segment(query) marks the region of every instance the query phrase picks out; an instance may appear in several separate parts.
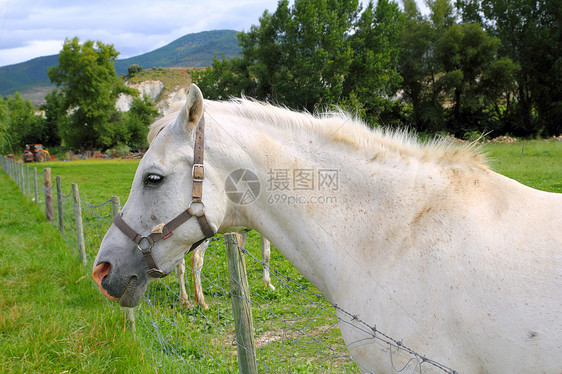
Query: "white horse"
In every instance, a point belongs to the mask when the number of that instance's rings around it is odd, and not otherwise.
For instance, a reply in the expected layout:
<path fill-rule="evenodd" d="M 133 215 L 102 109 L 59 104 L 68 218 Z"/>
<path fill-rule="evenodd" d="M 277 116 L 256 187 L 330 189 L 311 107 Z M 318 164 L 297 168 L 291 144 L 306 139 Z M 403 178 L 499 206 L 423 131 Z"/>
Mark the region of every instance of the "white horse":
<path fill-rule="evenodd" d="M 125 306 L 136 306 L 152 277 L 169 273 L 184 254 L 182 249 L 208 235 L 249 226 L 264 234 L 337 308 L 341 332 L 355 362 L 363 372 L 389 373 L 401 369 L 419 372 L 442 372 L 427 361 L 415 359 L 403 346 L 461 373 L 562 373 L 562 195 L 535 190 L 489 170 L 483 156 L 469 146 L 457 147 L 438 141 L 422 145 L 403 132 L 372 131 L 340 112 L 317 117 L 247 100 L 224 102 L 204 101 L 200 90 L 192 85 L 184 108 L 152 125 L 152 144 L 138 167 L 122 218 L 133 230 L 111 226 L 103 239 L 92 273 L 102 292 Z M 157 268 L 149 270 L 130 233 L 136 231 L 148 235 L 155 223 L 168 222 L 186 209 L 195 216 L 173 230 L 173 235 L 150 246 L 138 245 L 144 251 L 150 251 Z M 225 183 L 235 172 L 241 190 L 253 189 L 255 201 L 243 204 Z M 401 343 L 387 344 L 366 328 L 363 322 Z M 207 121 L 203 148 L 201 142 L 202 116 Z M 200 147 L 205 149 L 204 178 L 201 163 Z M 257 178 L 239 178 L 241 168 Z M 201 189 L 204 206 L 197 200 Z"/>
<path fill-rule="evenodd" d="M 195 305 L 199 305 L 202 310 L 208 310 L 209 308 L 205 301 L 201 280 L 201 273 L 204 262 L 204 256 L 209 244 L 207 239 L 191 252 L 191 270 L 193 278 L 194 290 L 194 297 Z M 179 301 L 181 306 L 188 308 L 192 307 L 185 285 L 185 275 L 186 267 L 184 257 L 182 257 L 179 264 L 176 265 L 176 273 L 180 289 Z M 265 237 L 261 236 L 262 259 L 263 275 L 263 282 L 266 287 L 272 290 L 276 290 L 271 282 L 269 270 L 270 252 L 270 243 Z M 244 244 L 246 240 L 247 231 L 241 231 L 242 239 Z"/>

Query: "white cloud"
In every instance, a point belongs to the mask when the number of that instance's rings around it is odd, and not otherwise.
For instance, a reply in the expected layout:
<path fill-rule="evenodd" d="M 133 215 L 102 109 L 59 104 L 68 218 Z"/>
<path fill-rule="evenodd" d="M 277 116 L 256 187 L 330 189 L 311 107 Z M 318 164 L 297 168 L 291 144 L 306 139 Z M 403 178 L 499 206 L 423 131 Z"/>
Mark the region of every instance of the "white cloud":
<path fill-rule="evenodd" d="M 40 41 L 30 41 L 24 46 L 6 49 L 3 49 L 0 54 L 0 66 L 10 65 L 14 63 L 26 61 L 33 58 L 38 57 L 56 54 L 62 49 L 63 42 L 59 40 L 44 40 Z"/>

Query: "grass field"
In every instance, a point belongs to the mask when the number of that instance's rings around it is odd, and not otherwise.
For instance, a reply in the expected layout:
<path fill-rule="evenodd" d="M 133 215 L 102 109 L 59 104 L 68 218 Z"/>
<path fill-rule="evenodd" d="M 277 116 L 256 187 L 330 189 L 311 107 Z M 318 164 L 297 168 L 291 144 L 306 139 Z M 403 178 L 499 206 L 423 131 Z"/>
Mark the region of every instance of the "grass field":
<path fill-rule="evenodd" d="M 4 172 L 0 172 L 0 183 L 2 190 L 0 197 L 0 305 L 0 373 L 124 373 L 128 372 L 149 373 L 153 364 L 151 356 L 144 351 L 136 339 L 124 326 L 121 312 L 101 299 L 89 276 L 90 270 L 81 265 L 77 257 L 70 256 L 67 248 L 55 226 L 45 221 L 44 214 L 40 207 L 23 196 L 17 187 Z"/>
<path fill-rule="evenodd" d="M 102 298 L 90 278 L 90 268 L 82 266 L 76 256 L 69 256 L 69 250 L 53 224 L 45 223 L 42 208 L 23 197 L 17 187 L 4 173 L 0 173 L 0 183 L 3 192 L 0 198 L 0 240 L 2 244 L 0 254 L 0 373 L 69 373 L 118 372 L 151 373 L 164 361 L 156 361 L 125 326 L 121 312 Z M 521 157 L 522 143 L 484 145 L 484 150 L 489 156 L 492 169 L 532 187 L 562 193 L 562 142 L 533 142 L 525 142 L 525 156 Z M 61 175 L 64 193 L 68 193 L 72 182 L 78 183 L 82 197 L 88 203 L 94 205 L 102 203 L 114 195 L 120 196 L 123 203 L 126 199 L 138 161 L 132 160 L 52 162 L 35 166 L 52 168 L 52 176 Z M 282 293 L 272 294 L 262 290 L 263 296 L 282 306 L 291 315 L 291 295 Z M 197 317 L 196 312 L 181 314 L 197 334 L 202 333 L 210 326 L 195 323 Z M 294 365 L 300 365 L 298 372 L 313 372 L 319 368 L 310 364 L 309 357 L 304 357 Z M 283 258 L 277 251 L 272 250 L 272 264 L 282 267 Z M 257 336 L 267 335 L 266 327 L 275 329 L 279 326 L 264 324 L 258 327 Z M 208 294 L 211 303 L 225 297 L 219 294 Z M 161 307 L 175 313 L 169 302 L 165 302 Z M 257 250 L 257 237 L 253 237 L 251 247 Z M 253 269 L 254 277 L 259 277 L 260 269 Z M 96 248 L 89 248 L 90 255 L 95 254 Z M 335 341 L 338 337 L 329 335 L 328 339 Z M 312 321 L 322 326 L 324 321 Z M 258 310 L 257 318 L 263 318 Z"/>
<path fill-rule="evenodd" d="M 502 174 L 534 188 L 547 191 L 562 193 L 562 142 L 558 141 L 526 141 L 524 147 L 524 156 L 522 156 L 523 152 L 523 142 L 489 144 L 484 147 L 484 151 L 488 155 L 490 163 L 492 169 Z"/>

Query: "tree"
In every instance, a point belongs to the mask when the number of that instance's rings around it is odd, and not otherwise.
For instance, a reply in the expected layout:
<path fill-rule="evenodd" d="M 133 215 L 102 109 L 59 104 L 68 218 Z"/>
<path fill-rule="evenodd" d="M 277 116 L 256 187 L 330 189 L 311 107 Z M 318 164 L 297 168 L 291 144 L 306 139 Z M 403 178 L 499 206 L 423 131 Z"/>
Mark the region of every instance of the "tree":
<path fill-rule="evenodd" d="M 427 18 L 421 17 L 414 0 L 404 0 L 406 19 L 404 30 L 401 36 L 400 72 L 404 79 L 403 85 L 406 99 L 413 104 L 413 120 L 418 130 L 428 132 L 449 131 L 460 137 L 468 132 L 505 131 L 506 110 L 511 107 L 510 98 L 514 88 L 513 79 L 519 67 L 508 58 L 499 56 L 500 39 L 488 34 L 478 22 L 457 24 L 454 10 L 449 0 L 433 0 L 427 2 L 431 12 Z"/>
<path fill-rule="evenodd" d="M 435 84 L 435 89 L 440 91 L 444 96 L 443 101 L 450 97 L 453 104 L 448 128 L 458 135 L 471 131 L 489 131 L 501 126 L 490 123 L 490 115 L 485 111 L 500 99 L 501 93 L 507 90 L 513 78 L 512 74 L 516 69 L 515 65 L 507 58 L 500 61 L 497 58 L 497 50 L 500 42 L 498 38 L 489 36 L 478 23 L 467 23 L 459 25 L 451 24 L 438 40 L 436 46 L 436 54 L 444 72 Z"/>
<path fill-rule="evenodd" d="M 59 127 L 64 127 L 63 122 L 67 121 L 66 111 L 64 108 L 64 98 L 60 92 L 56 89 L 45 96 L 45 104 L 41 105 L 40 109 L 44 112 L 44 117 L 43 122 L 45 129 L 43 144 L 50 146 L 60 145 L 61 139 L 59 135 Z"/>
<path fill-rule="evenodd" d="M 132 100 L 129 111 L 127 113 L 126 118 L 128 132 L 127 137 L 127 145 L 132 149 L 139 149 L 147 146 L 147 137 L 149 126 L 158 115 L 159 113 L 151 99 L 145 95 L 143 98 L 136 97 Z"/>
<path fill-rule="evenodd" d="M 123 129 L 118 125 L 120 117 L 115 108 L 116 99 L 120 93 L 126 93 L 134 96 L 138 95 L 138 91 L 126 87 L 123 82 L 115 73 L 114 63 L 119 53 L 114 49 L 113 45 L 107 45 L 101 42 L 86 41 L 82 45 L 76 36 L 71 40 L 67 39 L 59 56 L 59 66 L 49 68 L 48 75 L 52 83 L 56 83 L 60 93 L 64 98 L 64 104 L 62 109 L 68 113 L 68 121 L 61 122 L 60 133 L 61 137 L 66 145 L 82 149 L 100 148 L 105 149 L 124 141 Z"/>
<path fill-rule="evenodd" d="M 225 100 L 234 97 L 238 97 L 244 94 L 245 95 L 256 97 L 255 90 L 255 81 L 249 78 L 249 71 L 244 59 L 236 57 L 228 59 L 223 58 L 219 61 L 215 55 L 212 66 L 201 72 L 194 71 L 191 77 L 199 86 L 205 94 L 207 98 L 215 100 Z"/>
<path fill-rule="evenodd" d="M 359 8 L 357 0 L 298 0 L 289 8 L 289 0 L 281 0 L 274 13 L 265 12 L 261 18 L 259 26 L 252 26 L 249 32 L 238 34 L 243 56 L 239 59 L 231 59 L 229 64 L 213 65 L 221 70 L 215 73 L 219 79 L 216 88 L 236 92 L 241 88 L 256 98 L 275 101 L 296 109 L 305 109 L 312 111 L 319 106 L 326 106 L 341 99 L 343 89 L 343 82 L 351 64 L 352 52 L 348 39 L 349 32 L 352 28 Z M 241 79 L 243 84 L 228 84 L 235 79 Z"/>
<path fill-rule="evenodd" d="M 241 57 L 220 61 L 215 59 L 212 68 L 194 76 L 194 81 L 201 86 L 206 95 L 215 98 L 225 98 L 243 93 L 256 98 L 281 103 L 295 109 L 304 109 L 311 111 L 335 104 L 362 108 L 361 113 L 376 121 L 380 112 L 389 106 L 389 97 L 395 94 L 401 79 L 397 71 L 399 31 L 402 26 L 402 18 L 398 6 L 389 0 L 380 0 L 376 6 L 371 2 L 360 18 L 361 8 L 358 0 L 297 0 L 290 6 L 288 0 L 280 0 L 274 13 L 264 12 L 257 26 L 252 26 L 248 32 L 239 33 L 237 37 L 242 48 Z"/>
<path fill-rule="evenodd" d="M 7 102 L 0 95 L 0 153 L 4 154 L 6 153 L 10 153 L 12 148 L 12 135 L 10 131 L 9 125 L 8 112 Z"/>
<path fill-rule="evenodd" d="M 362 105 L 367 121 L 373 124 L 380 123 L 380 114 L 391 105 L 389 98 L 396 94 L 402 82 L 402 78 L 397 70 L 400 44 L 399 35 L 404 26 L 404 17 L 397 4 L 388 0 L 379 0 L 375 7 L 371 0 L 367 7 L 362 13 L 355 25 L 355 33 L 349 36 L 350 45 L 353 51 L 353 56 L 348 73 L 344 81 L 343 97 L 352 97 Z"/>
<path fill-rule="evenodd" d="M 18 152 L 23 149 L 26 143 L 42 143 L 43 139 L 43 123 L 41 117 L 37 114 L 35 109 L 29 99 L 24 99 L 19 92 L 16 92 L 13 97 L 8 97 L 6 101 L 7 116 L 6 117 L 7 129 L 10 135 L 11 148 L 12 152 Z"/>
<path fill-rule="evenodd" d="M 441 100 L 433 88 L 438 75 L 441 71 L 435 52 L 435 46 L 439 33 L 436 25 L 446 23 L 437 17 L 433 16 L 433 22 L 421 15 L 415 0 L 403 0 L 405 16 L 404 27 L 400 34 L 399 72 L 403 79 L 402 87 L 404 91 L 404 99 L 412 105 L 412 113 L 410 122 L 418 131 L 433 133 L 443 130 L 444 112 Z M 449 17 L 448 13 L 442 12 L 444 19 Z"/>
<path fill-rule="evenodd" d="M 128 66 L 128 72 L 127 77 L 130 78 L 131 78 L 142 71 L 143 69 L 140 65 L 136 64 L 131 64 L 133 65 Z"/>
<path fill-rule="evenodd" d="M 465 22 L 480 21 L 490 33 L 497 36 L 501 41 L 498 52 L 501 57 L 507 57 L 518 64 L 513 104 L 508 120 L 510 129 L 517 135 L 527 135 L 541 133 L 548 135 L 559 135 L 562 131 L 562 0 L 457 0 L 456 4 Z"/>
<path fill-rule="evenodd" d="M 360 9 L 357 0 L 319 0 L 309 1 L 295 1 L 291 9 L 286 8 L 287 2 L 280 2 L 277 13 L 282 21 L 285 17 L 284 27 L 279 29 L 277 34 L 283 54 L 276 95 L 280 101 L 294 108 L 303 107 L 311 112 L 318 107 L 338 102 L 342 98 L 344 81 L 348 73 L 353 57 L 353 51 L 348 36 L 353 27 Z"/>

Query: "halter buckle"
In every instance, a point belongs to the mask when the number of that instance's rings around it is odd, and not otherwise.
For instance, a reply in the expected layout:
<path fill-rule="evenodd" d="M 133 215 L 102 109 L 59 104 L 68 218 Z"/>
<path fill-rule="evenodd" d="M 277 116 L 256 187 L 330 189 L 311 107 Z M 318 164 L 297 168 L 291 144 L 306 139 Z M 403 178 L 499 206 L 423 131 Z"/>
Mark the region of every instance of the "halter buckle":
<path fill-rule="evenodd" d="M 140 251 L 144 253 L 146 251 L 152 251 L 152 250 L 154 243 L 154 242 L 147 237 L 146 236 L 142 236 L 137 245 L 137 247 Z M 141 246 L 141 242 L 142 244 L 143 240 L 147 240 L 146 241 L 149 245 L 149 247 L 145 249 L 144 250 Z"/>
<path fill-rule="evenodd" d="M 205 168 L 203 164 L 201 164 L 195 163 L 197 164 L 193 164 L 192 171 L 192 177 L 193 181 L 198 182 L 202 182 L 204 178 L 205 172 Z"/>

